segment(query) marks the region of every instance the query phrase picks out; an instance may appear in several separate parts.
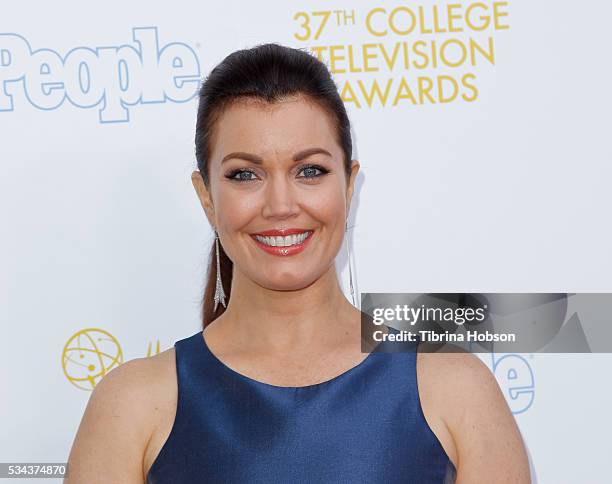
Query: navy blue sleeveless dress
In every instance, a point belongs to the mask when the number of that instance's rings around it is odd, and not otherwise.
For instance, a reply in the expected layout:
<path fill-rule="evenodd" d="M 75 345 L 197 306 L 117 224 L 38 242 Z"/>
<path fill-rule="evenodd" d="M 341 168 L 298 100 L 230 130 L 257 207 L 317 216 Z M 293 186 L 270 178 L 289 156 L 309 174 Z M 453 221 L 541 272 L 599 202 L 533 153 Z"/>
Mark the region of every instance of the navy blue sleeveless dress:
<path fill-rule="evenodd" d="M 260 382 L 239 373 L 223 363 L 209 350 L 201 331 L 175 343 L 178 389 L 177 411 L 171 432 L 147 474 L 147 484 L 234 483 L 238 484 L 341 483 L 370 483 L 449 484 L 455 481 L 456 471 L 439 441 L 426 422 L 419 400 L 416 376 L 416 351 L 382 352 L 383 342 L 359 364 L 331 380 L 303 387 L 283 387 Z"/>

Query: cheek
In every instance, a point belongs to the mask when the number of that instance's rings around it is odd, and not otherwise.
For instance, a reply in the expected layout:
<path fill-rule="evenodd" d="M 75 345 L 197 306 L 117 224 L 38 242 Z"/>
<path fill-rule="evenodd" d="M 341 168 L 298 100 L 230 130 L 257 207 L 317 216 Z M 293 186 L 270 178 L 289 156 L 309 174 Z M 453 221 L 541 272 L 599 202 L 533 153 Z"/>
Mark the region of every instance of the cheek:
<path fill-rule="evenodd" d="M 234 191 L 221 188 L 218 192 L 216 197 L 217 217 L 220 224 L 230 231 L 243 225 L 248 221 L 252 219 L 257 210 L 257 206 L 256 197 L 250 196 L 244 193 L 238 194 Z"/>
<path fill-rule="evenodd" d="M 322 190 L 314 196 L 308 197 L 303 204 L 311 213 L 315 217 L 319 220 L 329 225 L 343 224 L 345 212 L 345 199 L 342 192 L 335 187 L 334 189 Z"/>

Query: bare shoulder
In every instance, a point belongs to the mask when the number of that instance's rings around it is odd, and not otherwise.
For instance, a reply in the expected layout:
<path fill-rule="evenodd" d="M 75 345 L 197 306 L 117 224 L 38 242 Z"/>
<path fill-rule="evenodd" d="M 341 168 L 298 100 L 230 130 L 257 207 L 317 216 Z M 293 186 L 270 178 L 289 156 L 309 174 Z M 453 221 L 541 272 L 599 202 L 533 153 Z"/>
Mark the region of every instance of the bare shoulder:
<path fill-rule="evenodd" d="M 144 482 L 143 460 L 151 438 L 160 421 L 160 417 L 176 400 L 176 385 L 174 347 L 151 357 L 133 359 L 122 364 L 103 377 L 91 394 L 74 440 L 68 461 L 69 474 L 64 482 L 69 484 L 83 482 L 95 483 L 122 482 L 127 484 Z"/>
<path fill-rule="evenodd" d="M 521 434 L 494 375 L 480 358 L 470 353 L 438 353 L 418 352 L 417 364 L 419 392 L 424 413 L 435 433 L 438 427 L 440 440 L 457 469 L 457 483 L 465 482 L 530 483 L 529 463 Z"/>

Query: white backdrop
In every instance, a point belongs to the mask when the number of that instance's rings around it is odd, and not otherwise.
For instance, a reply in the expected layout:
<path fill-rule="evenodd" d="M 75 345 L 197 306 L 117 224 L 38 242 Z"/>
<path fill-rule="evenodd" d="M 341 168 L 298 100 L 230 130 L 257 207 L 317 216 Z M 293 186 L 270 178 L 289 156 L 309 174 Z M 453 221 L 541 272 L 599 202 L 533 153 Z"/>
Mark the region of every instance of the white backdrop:
<path fill-rule="evenodd" d="M 65 462 L 89 395 L 101 373 L 124 361 L 163 350 L 199 329 L 199 301 L 212 233 L 191 185 L 198 81 L 231 51 L 268 41 L 319 51 L 334 73 L 354 126 L 355 155 L 363 165 L 350 215 L 354 226 L 351 236 L 358 287 L 361 292 L 611 292 L 610 215 L 612 72 L 609 53 L 611 5 L 597 1 L 555 1 L 461 2 L 449 29 L 446 2 L 372 1 L 223 2 L 218 5 L 189 1 L 160 4 L 112 1 L 94 6 L 72 2 L 14 2 L 4 7 L 0 27 L 0 322 L 3 333 L 0 372 L 2 378 L 0 462 Z M 535 483 L 608 483 L 612 427 L 611 355 L 544 355 L 482 355 L 497 377 L 527 443 Z M 343 282 L 347 279 L 346 256 L 341 252 L 337 263 Z"/>

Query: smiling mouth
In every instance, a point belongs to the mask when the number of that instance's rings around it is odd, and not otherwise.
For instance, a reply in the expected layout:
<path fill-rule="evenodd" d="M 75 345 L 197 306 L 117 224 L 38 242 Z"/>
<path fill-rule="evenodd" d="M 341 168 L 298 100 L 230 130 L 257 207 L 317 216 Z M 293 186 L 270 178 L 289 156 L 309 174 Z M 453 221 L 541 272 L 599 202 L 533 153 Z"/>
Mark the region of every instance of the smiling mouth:
<path fill-rule="evenodd" d="M 252 235 L 253 238 L 259 242 L 269 247 L 288 247 L 300 245 L 314 232 L 309 230 L 301 233 L 288 235 L 284 236 L 274 236 Z"/>
<path fill-rule="evenodd" d="M 282 257 L 287 257 L 294 256 L 301 253 L 306 250 L 310 242 L 313 238 L 314 230 L 293 228 L 289 229 L 276 229 L 250 235 L 258 248 L 270 255 Z"/>

